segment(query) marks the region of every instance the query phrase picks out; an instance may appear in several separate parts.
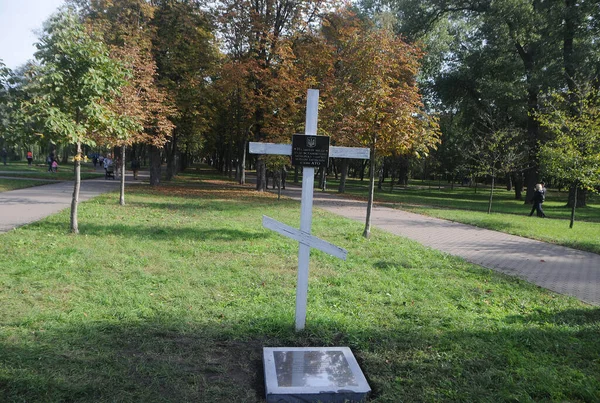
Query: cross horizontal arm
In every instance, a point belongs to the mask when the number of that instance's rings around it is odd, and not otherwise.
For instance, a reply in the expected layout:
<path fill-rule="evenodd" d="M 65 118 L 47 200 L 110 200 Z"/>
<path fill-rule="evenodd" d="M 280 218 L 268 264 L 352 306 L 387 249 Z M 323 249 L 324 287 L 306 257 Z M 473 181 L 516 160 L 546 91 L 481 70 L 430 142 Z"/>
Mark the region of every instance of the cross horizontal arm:
<path fill-rule="evenodd" d="M 292 155 L 292 145 L 290 144 L 263 143 L 263 142 L 249 142 L 249 152 L 252 154 L 263 154 L 286 155 Z"/>
<path fill-rule="evenodd" d="M 370 148 L 341 147 L 337 146 L 330 146 L 329 153 L 329 157 L 334 158 L 341 158 L 364 159 L 370 159 Z"/>
<path fill-rule="evenodd" d="M 259 142 L 249 142 L 249 153 L 254 154 L 291 155 L 292 155 L 292 144 L 287 144 L 265 143 Z M 337 146 L 330 146 L 329 151 L 329 157 L 334 158 L 370 159 L 370 148 L 341 147 Z"/>
<path fill-rule="evenodd" d="M 326 241 L 320 239 L 305 232 L 286 225 L 271 218 L 263 215 L 263 226 L 301 243 L 310 247 L 318 249 L 333 256 L 337 257 L 346 261 L 347 251 Z"/>

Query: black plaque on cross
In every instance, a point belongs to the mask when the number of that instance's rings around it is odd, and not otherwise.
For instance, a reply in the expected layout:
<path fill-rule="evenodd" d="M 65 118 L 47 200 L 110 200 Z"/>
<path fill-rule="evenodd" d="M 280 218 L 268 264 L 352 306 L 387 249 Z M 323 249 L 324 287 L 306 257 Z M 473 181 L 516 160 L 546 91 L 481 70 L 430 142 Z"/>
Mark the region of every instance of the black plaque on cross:
<path fill-rule="evenodd" d="M 329 136 L 320 136 L 308 135 L 294 134 L 292 140 L 292 165 L 296 166 L 311 167 L 318 167 L 327 166 L 329 155 Z"/>

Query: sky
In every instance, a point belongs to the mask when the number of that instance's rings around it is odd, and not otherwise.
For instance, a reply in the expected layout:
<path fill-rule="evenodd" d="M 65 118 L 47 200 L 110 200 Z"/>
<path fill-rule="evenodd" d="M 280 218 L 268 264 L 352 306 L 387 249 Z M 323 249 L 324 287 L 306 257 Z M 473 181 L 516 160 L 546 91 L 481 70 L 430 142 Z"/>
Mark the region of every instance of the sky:
<path fill-rule="evenodd" d="M 0 0 L 0 57 L 6 66 L 13 69 L 25 63 L 30 59 L 33 59 L 33 55 L 36 50 L 33 44 L 38 41 L 38 36 L 34 31 L 40 32 L 43 26 L 43 22 L 63 4 L 65 0 Z"/>

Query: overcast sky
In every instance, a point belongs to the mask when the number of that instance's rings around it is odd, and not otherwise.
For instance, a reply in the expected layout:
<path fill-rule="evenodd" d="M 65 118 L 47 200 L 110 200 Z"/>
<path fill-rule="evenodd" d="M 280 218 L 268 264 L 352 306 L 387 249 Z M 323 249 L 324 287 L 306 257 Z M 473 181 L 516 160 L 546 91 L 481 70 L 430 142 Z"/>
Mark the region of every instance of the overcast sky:
<path fill-rule="evenodd" d="M 28 60 L 33 58 L 33 54 L 36 50 L 33 45 L 38 39 L 38 35 L 33 31 L 41 31 L 44 21 L 64 3 L 64 0 L 0 0 L 0 57 L 8 68 L 13 69 L 23 64 Z"/>

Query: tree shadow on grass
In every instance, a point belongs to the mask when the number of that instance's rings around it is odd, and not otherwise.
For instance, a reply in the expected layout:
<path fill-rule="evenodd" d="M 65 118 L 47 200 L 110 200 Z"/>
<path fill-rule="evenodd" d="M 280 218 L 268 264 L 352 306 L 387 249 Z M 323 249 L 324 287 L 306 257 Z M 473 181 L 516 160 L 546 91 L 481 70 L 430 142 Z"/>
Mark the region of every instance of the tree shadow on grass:
<path fill-rule="evenodd" d="M 123 236 L 130 238 L 138 238 L 141 240 L 148 240 L 167 241 L 177 239 L 193 240 L 216 241 L 245 241 L 264 238 L 265 234 L 260 231 L 253 232 L 236 230 L 227 228 L 199 229 L 191 227 L 167 225 L 163 224 L 159 225 L 137 225 L 119 224 L 115 223 L 106 225 L 96 224 L 80 224 L 80 235 L 96 236 L 100 237 L 108 235 Z"/>
<path fill-rule="evenodd" d="M 597 310 L 568 310 L 560 313 L 506 318 L 507 327 L 465 330 L 447 321 L 434 325 L 416 311 L 391 327 L 329 320 L 325 315 L 309 319 L 306 330 L 296 334 L 287 318 L 279 319 L 268 314 L 240 321 L 227 321 L 199 324 L 182 317 L 163 317 L 147 321 L 53 323 L 17 337 L 0 339 L 0 401 L 52 401 L 235 402 L 263 402 L 265 393 L 262 363 L 262 347 L 291 346 L 351 346 L 373 390 L 370 401 L 515 401 L 534 400 L 593 401 L 600 398 L 600 382 L 597 377 L 598 364 L 590 354 L 600 348 L 594 323 L 600 314 Z M 560 327 L 538 325 L 548 320 L 564 322 Z"/>
<path fill-rule="evenodd" d="M 38 331 L 26 341 L 12 342 L 2 341 L 0 356 L 3 366 L 0 372 L 0 400 L 4 402 L 17 401 L 51 401 L 188 402 L 249 402 L 260 401 L 259 394 L 263 394 L 261 373 L 261 342 L 257 340 L 237 341 L 225 338 L 199 326 L 189 326 L 185 331 L 182 323 L 100 323 L 65 326 Z"/>

